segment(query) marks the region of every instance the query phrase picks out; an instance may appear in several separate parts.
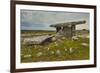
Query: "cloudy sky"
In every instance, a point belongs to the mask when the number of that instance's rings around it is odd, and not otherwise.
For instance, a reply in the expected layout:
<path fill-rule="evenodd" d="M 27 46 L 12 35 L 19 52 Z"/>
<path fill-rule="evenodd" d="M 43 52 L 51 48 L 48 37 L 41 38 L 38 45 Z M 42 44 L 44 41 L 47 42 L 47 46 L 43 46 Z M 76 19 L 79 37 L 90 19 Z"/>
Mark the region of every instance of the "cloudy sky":
<path fill-rule="evenodd" d="M 21 30 L 55 30 L 55 28 L 49 26 L 52 24 L 61 23 L 73 21 L 84 20 L 86 20 L 87 23 L 85 24 L 77 25 L 76 28 L 77 30 L 84 29 L 89 29 L 89 13 L 85 13 L 71 12 L 64 12 L 58 11 L 60 12 L 52 11 L 44 11 L 30 10 L 25 10 L 21 9 L 20 14 L 21 12 Z"/>

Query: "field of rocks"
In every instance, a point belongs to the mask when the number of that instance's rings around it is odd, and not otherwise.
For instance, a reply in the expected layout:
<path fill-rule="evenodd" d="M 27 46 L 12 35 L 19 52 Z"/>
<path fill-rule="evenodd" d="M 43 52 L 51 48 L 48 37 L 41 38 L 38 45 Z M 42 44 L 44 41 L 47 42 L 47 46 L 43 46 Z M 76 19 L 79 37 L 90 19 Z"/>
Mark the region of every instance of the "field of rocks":
<path fill-rule="evenodd" d="M 63 61 L 67 60 L 65 61 L 74 60 L 85 60 L 89 59 L 89 37 L 78 37 L 78 39 L 67 39 L 63 37 L 64 38 L 60 38 L 56 40 L 52 41 L 48 43 L 48 42 L 44 44 L 32 45 L 22 44 L 22 40 L 21 43 L 21 61 L 22 63 L 35 62 L 41 62 L 56 61 Z M 41 34 L 43 33 L 45 35 L 46 33 L 50 34 L 49 33 L 51 34 L 52 33 L 52 35 L 55 35 L 55 33 L 50 32 L 46 32 L 45 34 L 42 32 L 40 33 L 39 31 L 39 34 L 43 35 Z M 37 34 L 33 34 L 32 36 L 36 35 Z M 38 35 L 38 31 L 37 33 Z M 23 39 L 23 36 L 22 37 Z"/>

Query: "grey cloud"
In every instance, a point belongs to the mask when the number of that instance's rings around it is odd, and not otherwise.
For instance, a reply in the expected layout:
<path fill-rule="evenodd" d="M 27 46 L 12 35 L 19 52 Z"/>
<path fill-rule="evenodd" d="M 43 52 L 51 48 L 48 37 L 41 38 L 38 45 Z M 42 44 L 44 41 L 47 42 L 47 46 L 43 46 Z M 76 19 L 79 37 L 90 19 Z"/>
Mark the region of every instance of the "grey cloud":
<path fill-rule="evenodd" d="M 84 28 L 89 29 L 89 13 L 80 13 L 76 12 L 78 13 L 74 12 L 63 12 L 59 11 L 61 12 L 51 11 L 44 11 L 30 10 L 23 10 L 22 8 L 21 13 L 21 23 L 27 22 L 28 24 L 26 25 L 30 24 L 34 24 L 32 25 L 37 24 L 43 25 L 42 24 L 44 25 L 44 23 L 46 27 L 49 28 L 49 25 L 59 23 L 73 21 L 81 20 L 85 20 L 88 22 L 86 24 L 82 25 Z M 81 25 L 76 28 L 78 29 L 82 29 Z"/>

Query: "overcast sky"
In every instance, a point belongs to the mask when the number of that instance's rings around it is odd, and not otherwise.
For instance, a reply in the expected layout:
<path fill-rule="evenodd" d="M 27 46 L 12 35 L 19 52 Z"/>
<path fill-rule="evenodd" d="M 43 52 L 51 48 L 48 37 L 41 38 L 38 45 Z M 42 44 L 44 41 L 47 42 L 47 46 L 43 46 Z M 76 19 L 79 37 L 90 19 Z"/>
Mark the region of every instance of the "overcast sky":
<path fill-rule="evenodd" d="M 84 29 L 89 29 L 89 13 L 85 13 L 71 12 L 64 12 L 58 11 L 60 12 L 56 11 L 58 12 L 54 11 L 44 11 L 30 10 L 23 10 L 22 8 L 20 14 L 21 12 L 21 30 L 55 30 L 55 28 L 49 26 L 52 24 L 61 23 L 73 21 L 84 20 L 86 20 L 86 23 L 84 24 L 77 25 L 76 28 L 77 30 Z"/>

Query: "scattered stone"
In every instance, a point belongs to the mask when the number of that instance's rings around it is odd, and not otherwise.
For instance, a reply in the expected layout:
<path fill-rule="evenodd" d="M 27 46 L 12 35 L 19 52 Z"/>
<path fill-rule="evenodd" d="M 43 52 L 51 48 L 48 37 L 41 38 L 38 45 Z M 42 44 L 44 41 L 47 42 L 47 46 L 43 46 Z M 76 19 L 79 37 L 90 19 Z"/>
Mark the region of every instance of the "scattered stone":
<path fill-rule="evenodd" d="M 50 48 L 47 48 L 48 51 Z"/>
<path fill-rule="evenodd" d="M 66 52 L 67 50 L 67 48 L 63 48 L 65 49 Z"/>
<path fill-rule="evenodd" d="M 69 52 L 72 53 L 73 53 L 73 48 L 69 48 Z"/>
<path fill-rule="evenodd" d="M 56 38 L 54 37 L 52 37 L 52 41 L 56 41 Z"/>
<path fill-rule="evenodd" d="M 59 51 L 58 49 L 56 52 L 57 55 L 60 55 L 61 53 L 60 49 Z"/>
<path fill-rule="evenodd" d="M 87 47 L 88 47 L 88 44 L 86 43 L 81 43 L 82 46 Z"/>
<path fill-rule="evenodd" d="M 42 55 L 43 53 L 42 52 L 38 52 L 37 55 L 38 57 Z"/>
<path fill-rule="evenodd" d="M 49 52 L 52 54 L 54 54 L 54 51 Z"/>
<path fill-rule="evenodd" d="M 57 42 L 54 42 L 56 46 L 58 46 Z"/>
<path fill-rule="evenodd" d="M 78 40 L 79 39 L 78 36 L 74 36 L 73 35 L 72 40 Z"/>
<path fill-rule="evenodd" d="M 30 53 L 29 55 L 24 55 L 24 59 L 25 58 L 31 57 Z"/>

